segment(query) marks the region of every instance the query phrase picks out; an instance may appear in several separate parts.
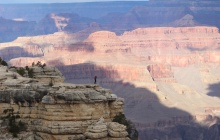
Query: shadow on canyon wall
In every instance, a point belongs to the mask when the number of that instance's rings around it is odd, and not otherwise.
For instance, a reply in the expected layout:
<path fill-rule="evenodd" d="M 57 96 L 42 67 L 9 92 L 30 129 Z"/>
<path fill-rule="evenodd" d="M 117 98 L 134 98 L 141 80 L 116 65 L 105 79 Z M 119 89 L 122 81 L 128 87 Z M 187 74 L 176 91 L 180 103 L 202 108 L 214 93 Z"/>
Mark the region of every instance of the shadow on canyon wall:
<path fill-rule="evenodd" d="M 68 46 L 68 52 L 82 51 L 87 52 L 94 52 L 95 48 L 94 49 L 93 44 L 87 44 L 83 43 L 79 42 L 81 43 L 71 44 Z"/>
<path fill-rule="evenodd" d="M 12 46 L 10 47 L 5 48 L 1 49 L 0 50 L 0 54 L 1 58 L 7 61 L 12 60 L 10 59 L 21 57 L 39 57 L 43 56 L 43 54 L 39 54 L 35 55 L 26 51 L 25 49 L 18 46 Z"/>
<path fill-rule="evenodd" d="M 139 136 L 140 140 L 151 140 L 155 139 L 162 140 L 172 140 L 176 139 L 187 140 L 219 140 L 220 136 L 220 125 L 216 124 L 208 128 L 202 126 L 198 124 L 194 121 L 194 117 L 189 114 L 189 113 L 177 108 L 169 108 L 160 103 L 159 97 L 152 92 L 144 88 L 137 87 L 131 83 L 125 82 L 121 80 L 114 80 L 116 79 L 120 79 L 119 73 L 111 67 L 105 66 L 106 67 L 96 65 L 91 63 L 80 64 L 67 66 L 58 65 L 58 69 L 63 73 L 66 78 L 66 82 L 74 83 L 79 84 L 93 84 L 94 80 L 94 76 L 97 76 L 97 82 L 100 86 L 111 89 L 114 93 L 121 97 L 125 99 L 125 105 L 124 109 L 126 116 L 134 122 L 139 132 Z"/>
<path fill-rule="evenodd" d="M 186 48 L 193 52 L 196 51 L 206 51 L 207 49 L 204 45 L 204 48 L 198 48 L 188 47 Z"/>
<path fill-rule="evenodd" d="M 218 97 L 220 98 L 220 83 L 213 83 L 215 84 L 210 84 L 208 88 L 209 92 L 207 95 L 211 96 Z"/>
<path fill-rule="evenodd" d="M 106 88 L 112 89 L 113 93 L 114 93 L 121 97 L 125 99 L 126 102 L 125 107 L 125 111 L 129 118 L 133 120 L 138 120 L 137 122 L 143 123 L 144 125 L 146 118 L 144 117 L 148 117 L 153 115 L 157 115 L 157 118 L 169 118 L 172 116 L 186 116 L 190 118 L 190 116 L 187 112 L 180 110 L 176 108 L 168 108 L 160 104 L 160 99 L 158 99 L 157 95 L 147 89 L 139 87 L 127 82 L 123 82 L 122 80 L 114 80 L 116 79 L 120 79 L 120 77 L 119 73 L 110 66 L 103 67 L 90 63 L 83 63 L 85 64 L 81 64 L 66 66 L 58 66 L 58 68 L 64 75 L 66 79 L 66 82 L 69 82 L 77 84 L 93 84 L 94 82 L 94 76 L 97 76 L 97 84 Z M 156 111 L 158 113 L 154 114 L 152 114 Z M 150 119 L 154 121 L 154 117 Z M 164 125 L 162 124 L 157 124 L 160 125 Z"/>

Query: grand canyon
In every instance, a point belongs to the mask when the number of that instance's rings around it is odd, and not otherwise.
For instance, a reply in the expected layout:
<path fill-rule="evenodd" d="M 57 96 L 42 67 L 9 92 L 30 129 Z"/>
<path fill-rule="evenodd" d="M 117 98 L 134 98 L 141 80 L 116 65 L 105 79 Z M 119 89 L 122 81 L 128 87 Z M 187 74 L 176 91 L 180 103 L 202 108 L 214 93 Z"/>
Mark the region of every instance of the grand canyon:
<path fill-rule="evenodd" d="M 182 1 L 175 0 L 171 1 L 153 0 L 143 2 L 103 2 L 71 4 L 31 5 L 0 5 L 1 16 L 0 23 L 0 56 L 12 66 L 20 67 L 31 66 L 33 62 L 39 62 L 45 63 L 50 66 L 56 66 L 65 78 L 65 82 L 76 84 L 94 84 L 94 76 L 97 76 L 97 84 L 104 88 L 111 89 L 117 96 L 125 99 L 124 112 L 127 118 L 133 122 L 138 130 L 140 140 L 216 140 L 220 139 L 220 49 L 219 17 L 220 13 L 220 2 L 215 0 L 209 0 L 196 1 L 192 0 Z M 31 8 L 31 13 L 23 13 Z M 37 12 L 40 8 L 41 12 Z"/>

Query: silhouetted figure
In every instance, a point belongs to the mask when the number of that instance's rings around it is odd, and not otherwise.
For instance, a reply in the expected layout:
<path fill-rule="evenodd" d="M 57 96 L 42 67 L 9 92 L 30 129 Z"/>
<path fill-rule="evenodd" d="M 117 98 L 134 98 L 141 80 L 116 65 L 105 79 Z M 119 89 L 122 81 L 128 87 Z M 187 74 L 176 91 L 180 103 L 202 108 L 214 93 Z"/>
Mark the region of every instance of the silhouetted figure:
<path fill-rule="evenodd" d="M 96 84 L 97 78 L 97 76 L 95 76 L 94 79 L 94 84 Z"/>

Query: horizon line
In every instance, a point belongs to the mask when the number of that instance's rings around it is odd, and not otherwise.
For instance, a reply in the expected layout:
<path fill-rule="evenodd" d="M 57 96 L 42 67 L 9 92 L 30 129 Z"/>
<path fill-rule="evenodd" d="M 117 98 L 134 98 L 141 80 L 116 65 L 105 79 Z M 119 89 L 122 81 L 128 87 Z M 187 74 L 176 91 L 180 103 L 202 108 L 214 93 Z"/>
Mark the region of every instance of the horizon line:
<path fill-rule="evenodd" d="M 38 1 L 34 2 L 2 2 L 4 3 L 0 2 L 0 4 L 8 5 L 13 4 L 65 4 L 80 3 L 98 3 L 113 2 L 146 2 L 150 0 L 136 0 L 138 1 L 132 0 L 115 0 L 103 1 L 99 0 L 101 1 L 82 1 L 68 2 L 36 2 Z"/>

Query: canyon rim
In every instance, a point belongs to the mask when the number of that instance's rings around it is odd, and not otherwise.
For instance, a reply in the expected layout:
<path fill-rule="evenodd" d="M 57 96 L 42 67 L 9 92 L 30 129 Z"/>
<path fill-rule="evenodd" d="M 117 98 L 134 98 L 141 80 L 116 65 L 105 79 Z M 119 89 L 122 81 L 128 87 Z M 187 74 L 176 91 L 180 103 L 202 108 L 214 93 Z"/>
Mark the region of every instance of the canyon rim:
<path fill-rule="evenodd" d="M 135 123 L 140 135 L 141 140 L 151 140 L 155 139 L 164 140 L 184 139 L 191 140 L 218 140 L 220 136 L 219 122 L 220 110 L 220 37 L 219 28 L 220 2 L 213 0 L 210 1 L 206 0 L 199 1 L 189 0 L 183 2 L 176 0 L 173 1 L 152 0 L 141 2 L 107 2 L 60 4 L 41 5 L 35 4 L 25 5 L 0 5 L 1 14 L 0 25 L 0 36 L 1 40 L 0 47 L 0 56 L 6 60 L 11 66 L 30 66 L 34 62 L 40 61 L 51 66 L 56 66 L 65 77 L 65 81 L 74 84 L 92 84 L 94 81 L 94 76 L 97 76 L 97 84 L 105 88 L 111 89 L 117 96 L 125 99 L 125 104 L 124 109 L 126 117 Z M 26 12 L 27 7 L 31 8 L 31 13 Z"/>

